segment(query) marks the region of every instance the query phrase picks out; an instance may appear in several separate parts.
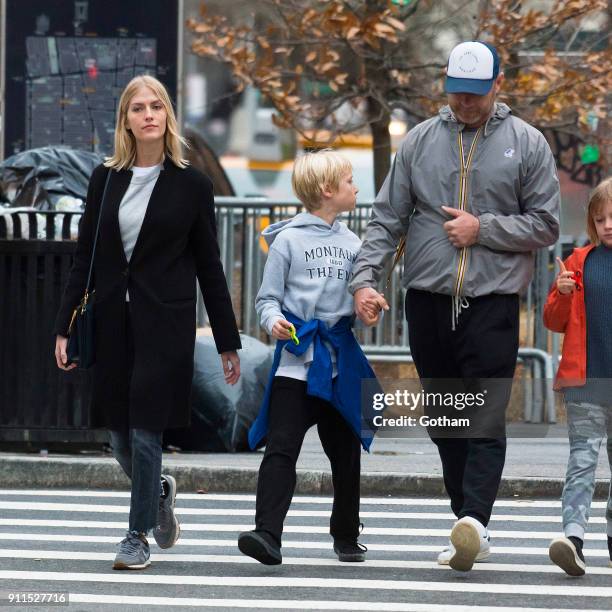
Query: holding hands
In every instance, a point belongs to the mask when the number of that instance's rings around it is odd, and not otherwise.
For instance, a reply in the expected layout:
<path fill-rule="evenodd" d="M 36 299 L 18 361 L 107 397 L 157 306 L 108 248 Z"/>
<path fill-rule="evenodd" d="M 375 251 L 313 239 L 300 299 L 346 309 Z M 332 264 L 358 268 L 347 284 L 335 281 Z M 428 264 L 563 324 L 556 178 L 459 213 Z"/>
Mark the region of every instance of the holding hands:
<path fill-rule="evenodd" d="M 556 259 L 559 265 L 560 271 L 556 281 L 557 290 L 564 295 L 571 294 L 577 287 L 575 272 L 567 270 L 562 260 L 558 256 Z"/>
<path fill-rule="evenodd" d="M 383 295 L 372 288 L 364 287 L 354 292 L 354 299 L 355 311 L 359 319 L 367 326 L 375 325 L 378 321 L 382 310 L 389 310 L 389 306 Z"/>

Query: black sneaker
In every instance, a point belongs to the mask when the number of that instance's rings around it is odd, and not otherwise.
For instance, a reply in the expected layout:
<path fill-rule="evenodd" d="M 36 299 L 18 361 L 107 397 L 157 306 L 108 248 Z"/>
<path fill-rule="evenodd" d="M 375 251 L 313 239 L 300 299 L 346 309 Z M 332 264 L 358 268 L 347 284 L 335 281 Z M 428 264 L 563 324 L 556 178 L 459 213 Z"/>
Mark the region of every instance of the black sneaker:
<path fill-rule="evenodd" d="M 353 541 L 334 539 L 334 551 L 338 556 L 340 562 L 364 562 L 366 559 L 366 555 L 367 547 L 356 540 Z"/>
<path fill-rule="evenodd" d="M 556 564 L 570 576 L 581 576 L 585 574 L 586 567 L 581 544 L 581 540 L 574 538 L 561 537 L 553 540 L 549 547 L 549 556 L 552 562 Z"/>
<path fill-rule="evenodd" d="M 255 559 L 261 563 L 267 565 L 276 565 L 282 563 L 282 556 L 280 547 L 273 536 L 265 531 L 256 530 L 240 533 L 238 540 L 238 545 L 239 549 L 242 553 Z"/>

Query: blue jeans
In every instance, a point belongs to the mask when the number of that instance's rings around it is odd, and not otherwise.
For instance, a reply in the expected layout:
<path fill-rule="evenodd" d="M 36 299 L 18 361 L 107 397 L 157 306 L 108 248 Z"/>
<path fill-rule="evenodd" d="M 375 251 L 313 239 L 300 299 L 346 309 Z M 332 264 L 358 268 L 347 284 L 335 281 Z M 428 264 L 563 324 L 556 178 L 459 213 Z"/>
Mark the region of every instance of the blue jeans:
<path fill-rule="evenodd" d="M 567 537 L 573 536 L 583 539 L 589 516 L 595 484 L 595 473 L 601 444 L 607 433 L 608 439 L 607 448 L 610 465 L 612 471 L 612 405 L 603 406 L 586 402 L 566 402 L 570 452 L 562 498 L 562 515 L 564 532 Z M 607 535 L 612 537 L 612 481 L 606 510 L 607 526 Z"/>
<path fill-rule="evenodd" d="M 131 429 L 123 431 L 109 430 L 110 442 L 114 456 L 128 477 L 131 481 L 131 496 L 129 522 L 129 530 L 134 532 L 145 533 L 157 526 L 157 518 L 160 494 L 162 455 L 162 432 L 152 431 L 141 429 Z"/>

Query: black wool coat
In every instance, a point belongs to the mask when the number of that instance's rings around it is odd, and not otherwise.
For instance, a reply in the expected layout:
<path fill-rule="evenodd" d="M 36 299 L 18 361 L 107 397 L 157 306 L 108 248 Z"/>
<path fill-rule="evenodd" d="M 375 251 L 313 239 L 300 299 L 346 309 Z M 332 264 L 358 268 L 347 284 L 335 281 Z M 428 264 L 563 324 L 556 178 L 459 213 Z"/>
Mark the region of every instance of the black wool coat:
<path fill-rule="evenodd" d="M 113 171 L 102 211 L 92 286 L 95 290 L 96 344 L 96 363 L 93 369 L 92 419 L 94 427 L 121 428 L 126 426 L 160 431 L 167 428 L 188 426 L 190 419 L 190 404 L 196 324 L 196 277 L 199 281 L 218 353 L 240 349 L 241 343 L 217 244 L 212 182 L 205 175 L 190 167 L 181 170 L 167 158 L 154 187 L 131 259 L 127 262 L 121 238 L 118 217 L 119 205 L 130 183 L 132 171 Z M 101 165 L 93 171 L 88 190 L 86 207 L 81 220 L 74 262 L 55 323 L 55 333 L 66 336 L 73 310 L 80 301 L 84 292 L 104 185 L 109 169 Z M 128 375 L 126 320 L 126 289 L 129 289 L 129 310 L 133 333 L 134 360 L 132 374 Z"/>

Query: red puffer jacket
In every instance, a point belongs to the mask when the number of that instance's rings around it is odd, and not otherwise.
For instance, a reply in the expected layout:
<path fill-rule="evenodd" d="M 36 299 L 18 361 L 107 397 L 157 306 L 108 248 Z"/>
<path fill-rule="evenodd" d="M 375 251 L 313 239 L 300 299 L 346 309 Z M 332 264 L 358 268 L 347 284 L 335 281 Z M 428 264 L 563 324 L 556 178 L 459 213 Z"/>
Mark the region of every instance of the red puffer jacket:
<path fill-rule="evenodd" d="M 543 318 L 545 327 L 553 331 L 565 334 L 561 359 L 554 386 L 554 390 L 560 390 L 565 387 L 584 386 L 586 382 L 586 320 L 583 281 L 585 260 L 588 254 L 596 245 L 591 244 L 585 247 L 574 249 L 573 253 L 565 260 L 564 264 L 567 270 L 575 272 L 574 277 L 577 282 L 577 288 L 570 294 L 560 294 L 556 287 L 556 279 L 551 288 L 544 309 Z"/>

